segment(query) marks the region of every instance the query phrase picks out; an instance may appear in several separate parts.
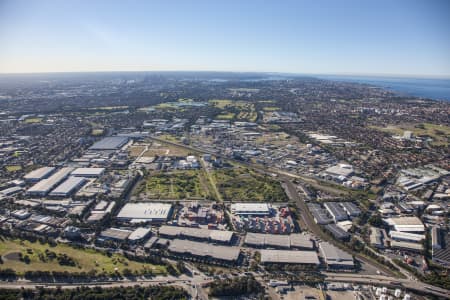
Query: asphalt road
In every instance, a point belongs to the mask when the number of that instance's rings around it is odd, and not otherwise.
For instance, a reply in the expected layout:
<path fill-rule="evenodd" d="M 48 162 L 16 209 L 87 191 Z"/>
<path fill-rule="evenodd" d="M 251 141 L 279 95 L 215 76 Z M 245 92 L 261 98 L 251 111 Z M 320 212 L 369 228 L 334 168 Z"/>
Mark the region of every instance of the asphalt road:
<path fill-rule="evenodd" d="M 342 245 L 341 245 L 323 233 L 319 225 L 314 221 L 313 217 L 309 211 L 305 202 L 302 196 L 300 196 L 295 185 L 286 177 L 282 178 L 286 189 L 286 193 L 290 199 L 290 200 L 295 202 L 297 206 L 300 210 L 300 216 L 303 222 L 313 234 L 325 241 L 329 242 L 337 247 L 342 248 Z M 363 262 L 370 265 L 374 266 L 382 272 L 394 276 L 397 275 L 389 269 L 380 263 L 375 263 L 363 256 L 358 253 L 351 251 L 351 249 L 346 249 L 347 252 L 351 252 L 357 258 Z"/>

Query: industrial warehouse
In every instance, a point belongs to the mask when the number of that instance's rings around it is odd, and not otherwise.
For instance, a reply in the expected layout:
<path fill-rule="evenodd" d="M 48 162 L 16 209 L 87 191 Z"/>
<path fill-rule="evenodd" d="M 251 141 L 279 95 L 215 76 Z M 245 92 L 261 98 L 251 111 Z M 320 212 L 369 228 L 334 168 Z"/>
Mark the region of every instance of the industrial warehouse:
<path fill-rule="evenodd" d="M 113 137 L 107 137 L 93 144 L 89 149 L 92 150 L 117 150 L 124 146 L 129 140 L 130 139 L 128 137 L 116 136 Z"/>
<path fill-rule="evenodd" d="M 231 231 L 221 230 L 213 230 L 198 228 L 171 226 L 164 225 L 159 228 L 159 236 L 163 237 L 172 238 L 183 238 L 196 240 L 203 241 L 207 241 L 226 244 L 231 244 L 235 234 Z"/>
<path fill-rule="evenodd" d="M 343 251 L 338 248 L 327 242 L 322 242 L 319 246 L 320 252 L 324 260 L 325 265 L 328 269 L 337 270 L 354 270 L 355 266 L 353 257 L 349 254 Z"/>
<path fill-rule="evenodd" d="M 148 202 L 144 203 L 128 203 L 122 208 L 117 216 L 118 220 L 129 222 L 146 222 L 159 223 L 167 221 L 171 215 L 172 211 L 172 205 L 165 203 L 159 203 Z"/>
<path fill-rule="evenodd" d="M 175 255 L 181 256 L 187 258 L 195 259 L 202 262 L 209 262 L 214 264 L 218 264 L 233 265 L 239 262 L 241 252 L 239 247 L 235 247 L 219 246 L 197 242 L 192 241 L 175 239 L 171 241 L 168 247 L 169 252 Z"/>
<path fill-rule="evenodd" d="M 261 264 L 299 264 L 307 266 L 318 267 L 320 264 L 316 251 L 301 251 L 279 250 L 261 250 Z"/>
<path fill-rule="evenodd" d="M 69 176 L 69 174 L 75 169 L 68 167 L 64 167 L 49 177 L 45 179 L 42 179 L 30 188 L 27 190 L 27 194 L 32 195 L 43 196 L 47 195 L 50 191 L 65 179 Z"/>
<path fill-rule="evenodd" d="M 292 248 L 308 250 L 313 250 L 314 248 L 313 242 L 311 240 L 310 236 L 302 234 L 280 235 L 267 234 L 251 233 L 247 233 L 245 239 L 245 244 L 248 246 L 258 248 Z"/>

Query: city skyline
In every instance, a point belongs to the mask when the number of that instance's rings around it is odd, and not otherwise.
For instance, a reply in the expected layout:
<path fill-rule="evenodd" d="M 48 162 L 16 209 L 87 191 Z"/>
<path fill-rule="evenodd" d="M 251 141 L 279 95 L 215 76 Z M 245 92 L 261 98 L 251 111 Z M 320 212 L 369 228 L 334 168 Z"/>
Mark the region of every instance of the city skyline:
<path fill-rule="evenodd" d="M 179 1 L 154 1 L 150 2 L 134 1 L 127 5 L 116 1 L 98 1 L 91 3 L 84 1 L 72 1 L 58 2 L 47 1 L 31 2 L 2 0 L 0 4 L 0 42 L 3 46 L 0 50 L 0 73 L 74 72 L 119 71 L 209 71 L 266 72 L 309 74 L 373 75 L 419 77 L 450 77 L 450 17 L 450 5 L 445 1 L 396 1 L 392 3 L 388 1 L 366 2 L 354 1 L 309 3 L 304 1 L 270 2 L 260 6 L 255 0 L 243 3 L 237 1 L 215 2 L 198 1 L 194 3 Z"/>

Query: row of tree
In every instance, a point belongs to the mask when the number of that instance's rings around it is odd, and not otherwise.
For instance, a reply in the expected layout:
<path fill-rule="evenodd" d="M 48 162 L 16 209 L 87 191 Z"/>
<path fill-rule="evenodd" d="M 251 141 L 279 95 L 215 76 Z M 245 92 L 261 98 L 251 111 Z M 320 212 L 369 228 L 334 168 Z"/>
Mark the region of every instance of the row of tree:
<path fill-rule="evenodd" d="M 147 287 L 136 286 L 132 287 L 117 287 L 104 289 L 100 287 L 91 288 L 87 287 L 79 287 L 75 289 L 46 289 L 42 288 L 34 289 L 0 289 L 0 299 L 5 300 L 13 300 L 17 299 L 32 300 L 36 299 L 43 300 L 84 300 L 88 299 L 103 300 L 117 299 L 121 300 L 148 299 L 169 300 L 188 299 L 188 293 L 183 289 L 171 286 L 151 286 Z"/>

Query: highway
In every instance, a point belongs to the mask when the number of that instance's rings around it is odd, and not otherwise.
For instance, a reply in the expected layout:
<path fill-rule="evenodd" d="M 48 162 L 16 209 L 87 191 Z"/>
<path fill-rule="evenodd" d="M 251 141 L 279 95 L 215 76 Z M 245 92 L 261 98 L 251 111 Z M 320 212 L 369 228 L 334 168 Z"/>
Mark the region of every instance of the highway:
<path fill-rule="evenodd" d="M 253 163 L 245 162 L 228 158 L 227 159 L 247 166 L 260 172 L 267 174 L 277 174 L 280 179 L 285 183 L 286 188 L 286 192 L 291 201 L 294 201 L 301 212 L 300 214 L 303 222 L 308 228 L 308 229 L 318 237 L 331 243 L 338 247 L 343 248 L 338 243 L 331 239 L 323 233 L 319 225 L 315 223 L 313 218 L 308 209 L 304 200 L 299 194 L 295 185 L 291 182 L 292 179 L 305 180 L 310 184 L 313 180 L 317 185 L 320 182 L 315 178 L 293 174 L 284 171 L 271 168 L 266 168 Z M 382 272 L 393 276 L 397 276 L 392 270 L 377 262 L 369 259 L 355 252 L 353 252 L 349 249 L 345 249 L 350 252 L 363 262 L 374 267 Z M 217 153 L 210 151 L 197 148 L 191 146 L 168 141 L 151 136 L 149 138 L 161 143 L 165 143 L 174 146 L 179 147 L 199 153 L 203 153 L 215 155 L 219 155 Z"/>
<path fill-rule="evenodd" d="M 182 274 L 180 277 L 164 276 L 160 276 L 150 279 L 144 279 L 112 281 L 94 282 L 83 283 L 61 282 L 57 283 L 53 282 L 46 283 L 21 280 L 10 282 L 0 281 L 0 288 L 32 288 L 43 287 L 54 288 L 58 287 L 63 288 L 75 288 L 81 286 L 93 287 L 98 286 L 105 288 L 141 285 L 141 286 L 160 285 L 166 285 L 181 286 L 191 293 L 194 299 L 206 300 L 207 296 L 202 287 L 213 280 L 202 275 L 194 275 L 190 277 Z M 353 253 L 358 259 L 379 269 L 386 274 L 390 274 L 393 277 L 378 275 L 367 275 L 351 273 L 335 273 L 321 272 L 326 275 L 325 282 L 343 282 L 359 284 L 367 284 L 387 286 L 397 288 L 401 288 L 413 291 L 432 294 L 439 297 L 450 298 L 450 292 L 444 289 L 432 286 L 419 281 L 407 279 L 402 279 L 396 278 L 393 272 L 383 265 L 374 262 L 364 257 L 357 253 Z M 230 159 L 228 160 L 243 164 L 260 172 L 268 174 L 276 173 L 284 184 L 286 192 L 289 198 L 296 203 L 301 212 L 300 216 L 303 222 L 312 233 L 324 240 L 327 240 L 338 246 L 336 242 L 325 235 L 319 226 L 315 223 L 311 214 L 307 208 L 305 201 L 299 194 L 296 187 L 292 182 L 292 179 L 306 180 L 309 183 L 313 181 L 319 185 L 318 179 L 295 175 L 279 170 L 265 168 L 251 163 Z M 199 153 L 205 153 L 217 155 L 216 153 L 160 139 L 153 137 L 149 137 L 156 141 L 187 149 Z M 264 280 L 261 275 L 253 274 L 260 282 Z M 271 296 L 275 296 L 274 291 L 269 289 Z"/>
<path fill-rule="evenodd" d="M 318 237 L 325 241 L 329 242 L 339 248 L 342 248 L 342 245 L 325 235 L 320 227 L 320 225 L 316 224 L 311 213 L 310 213 L 304 200 L 299 194 L 295 185 L 287 178 L 281 177 L 283 180 L 286 192 L 286 193 L 291 200 L 295 202 L 297 206 L 300 210 L 300 215 L 303 221 L 311 232 Z M 394 276 L 397 275 L 385 266 L 377 262 L 375 262 L 351 250 L 346 247 L 344 251 L 350 252 L 357 258 L 367 264 L 375 266 L 378 269 L 386 274 Z"/>
<path fill-rule="evenodd" d="M 366 275 L 338 273 L 328 273 L 324 272 L 323 274 L 326 275 L 326 281 L 331 282 L 346 282 L 366 284 L 380 285 L 395 288 L 401 288 L 421 293 L 428 293 L 437 296 L 446 298 L 450 298 L 450 291 L 442 288 L 437 287 L 418 281 L 406 279 L 393 278 L 388 276 L 374 275 Z"/>

